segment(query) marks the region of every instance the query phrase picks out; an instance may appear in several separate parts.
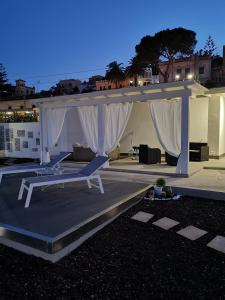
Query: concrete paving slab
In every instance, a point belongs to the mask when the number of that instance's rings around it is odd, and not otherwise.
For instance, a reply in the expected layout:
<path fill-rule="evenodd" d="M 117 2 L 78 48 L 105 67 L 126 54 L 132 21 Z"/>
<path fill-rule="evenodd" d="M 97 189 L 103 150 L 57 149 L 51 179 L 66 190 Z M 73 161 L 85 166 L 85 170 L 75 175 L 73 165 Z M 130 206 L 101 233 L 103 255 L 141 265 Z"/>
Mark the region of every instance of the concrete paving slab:
<path fill-rule="evenodd" d="M 155 215 L 147 213 L 145 212 L 141 211 L 135 214 L 135 215 L 131 217 L 131 219 L 146 223 Z"/>
<path fill-rule="evenodd" d="M 207 244 L 207 246 L 223 253 L 225 253 L 225 237 L 221 236 L 217 236 Z"/>
<path fill-rule="evenodd" d="M 178 234 L 189 239 L 193 241 L 196 240 L 202 236 L 208 233 L 207 232 L 207 231 L 200 229 L 194 226 L 190 225 L 191 226 L 188 226 L 178 231 L 177 234 Z"/>
<path fill-rule="evenodd" d="M 163 218 L 162 218 L 152 223 L 154 225 L 166 230 L 168 230 L 175 226 L 179 224 L 180 223 L 172 219 L 165 217 Z"/>

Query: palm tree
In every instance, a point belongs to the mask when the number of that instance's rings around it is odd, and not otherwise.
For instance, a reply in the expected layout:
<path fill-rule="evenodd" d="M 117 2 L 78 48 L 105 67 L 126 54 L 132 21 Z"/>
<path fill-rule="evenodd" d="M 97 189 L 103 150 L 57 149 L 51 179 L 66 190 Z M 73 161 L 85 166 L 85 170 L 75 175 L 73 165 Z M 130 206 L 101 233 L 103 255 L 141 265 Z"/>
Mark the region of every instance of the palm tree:
<path fill-rule="evenodd" d="M 107 65 L 106 75 L 105 76 L 106 80 L 108 80 L 115 83 L 116 87 L 117 89 L 118 87 L 119 82 L 125 79 L 124 68 L 120 66 L 123 64 L 121 63 L 118 64 L 117 61 L 114 61 Z"/>
<path fill-rule="evenodd" d="M 144 65 L 138 60 L 136 56 L 129 61 L 129 64 L 125 71 L 125 73 L 126 77 L 130 78 L 133 77 L 134 79 L 134 86 L 137 86 L 138 84 L 138 75 L 141 75 L 143 73 Z"/>

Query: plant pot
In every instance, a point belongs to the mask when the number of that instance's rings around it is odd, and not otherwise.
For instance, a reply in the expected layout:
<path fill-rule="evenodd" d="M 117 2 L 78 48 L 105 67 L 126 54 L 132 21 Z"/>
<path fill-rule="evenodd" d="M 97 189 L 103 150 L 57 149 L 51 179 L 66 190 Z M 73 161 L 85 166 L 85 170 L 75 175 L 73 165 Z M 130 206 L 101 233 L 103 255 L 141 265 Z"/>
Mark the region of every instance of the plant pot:
<path fill-rule="evenodd" d="M 161 196 L 163 188 L 164 187 L 158 186 L 154 186 L 154 191 L 156 196 Z"/>

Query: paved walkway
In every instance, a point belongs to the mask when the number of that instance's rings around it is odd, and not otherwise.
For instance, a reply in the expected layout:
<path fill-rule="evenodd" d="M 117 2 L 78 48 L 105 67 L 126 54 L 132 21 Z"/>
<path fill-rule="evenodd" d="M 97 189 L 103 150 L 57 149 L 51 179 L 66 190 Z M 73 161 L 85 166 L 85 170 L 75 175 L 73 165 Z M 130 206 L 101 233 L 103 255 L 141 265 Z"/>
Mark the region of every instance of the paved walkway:
<path fill-rule="evenodd" d="M 196 241 L 197 240 L 208 233 L 208 232 L 197 227 L 192 225 L 189 225 L 177 231 L 176 233 L 192 241 Z M 163 217 L 152 223 L 153 226 L 156 226 L 164 230 L 169 230 L 174 227 L 181 223 L 177 221 L 166 217 Z M 210 241 L 206 246 L 216 250 L 225 254 L 225 237 L 217 235 L 217 236 Z M 130 218 L 133 220 L 141 222 L 146 223 L 150 221 L 154 215 L 150 213 L 147 213 L 143 211 L 139 211 L 134 215 Z"/>

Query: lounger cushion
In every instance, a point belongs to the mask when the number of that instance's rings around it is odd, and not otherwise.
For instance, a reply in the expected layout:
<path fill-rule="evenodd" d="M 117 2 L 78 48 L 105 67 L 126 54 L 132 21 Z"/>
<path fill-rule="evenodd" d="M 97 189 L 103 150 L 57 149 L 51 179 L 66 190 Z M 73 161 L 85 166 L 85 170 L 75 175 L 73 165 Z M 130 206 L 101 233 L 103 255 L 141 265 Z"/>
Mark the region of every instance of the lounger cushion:
<path fill-rule="evenodd" d="M 84 175 L 77 173 L 66 173 L 68 174 L 51 175 L 45 176 L 31 177 L 25 178 L 25 183 L 27 186 L 31 184 L 37 184 L 41 183 L 44 185 L 45 181 L 47 186 L 48 184 L 49 183 L 55 181 L 60 181 L 62 182 L 67 180 L 68 179 L 77 178 L 81 178 L 85 177 Z"/>
<path fill-rule="evenodd" d="M 37 164 L 29 164 L 25 165 L 19 165 L 9 166 L 1 168 L 0 169 L 0 173 L 8 172 L 9 170 L 9 172 L 13 171 L 28 170 L 34 170 L 32 169 L 36 170 L 39 169 L 46 168 L 46 166 Z"/>
<path fill-rule="evenodd" d="M 36 164 L 17 165 L 4 167 L 0 168 L 0 173 L 6 173 L 4 174 L 11 173 L 19 173 L 23 171 L 28 172 L 34 170 L 39 170 L 48 168 L 52 168 L 54 167 L 68 156 L 70 155 L 70 152 L 61 152 L 60 154 L 55 156 L 49 163 L 41 165 L 36 163 Z"/>
<path fill-rule="evenodd" d="M 105 163 L 109 160 L 109 157 L 102 156 L 98 156 L 79 172 L 81 174 L 87 176 L 89 176 L 96 172 L 99 168 L 101 168 L 104 164 Z"/>

